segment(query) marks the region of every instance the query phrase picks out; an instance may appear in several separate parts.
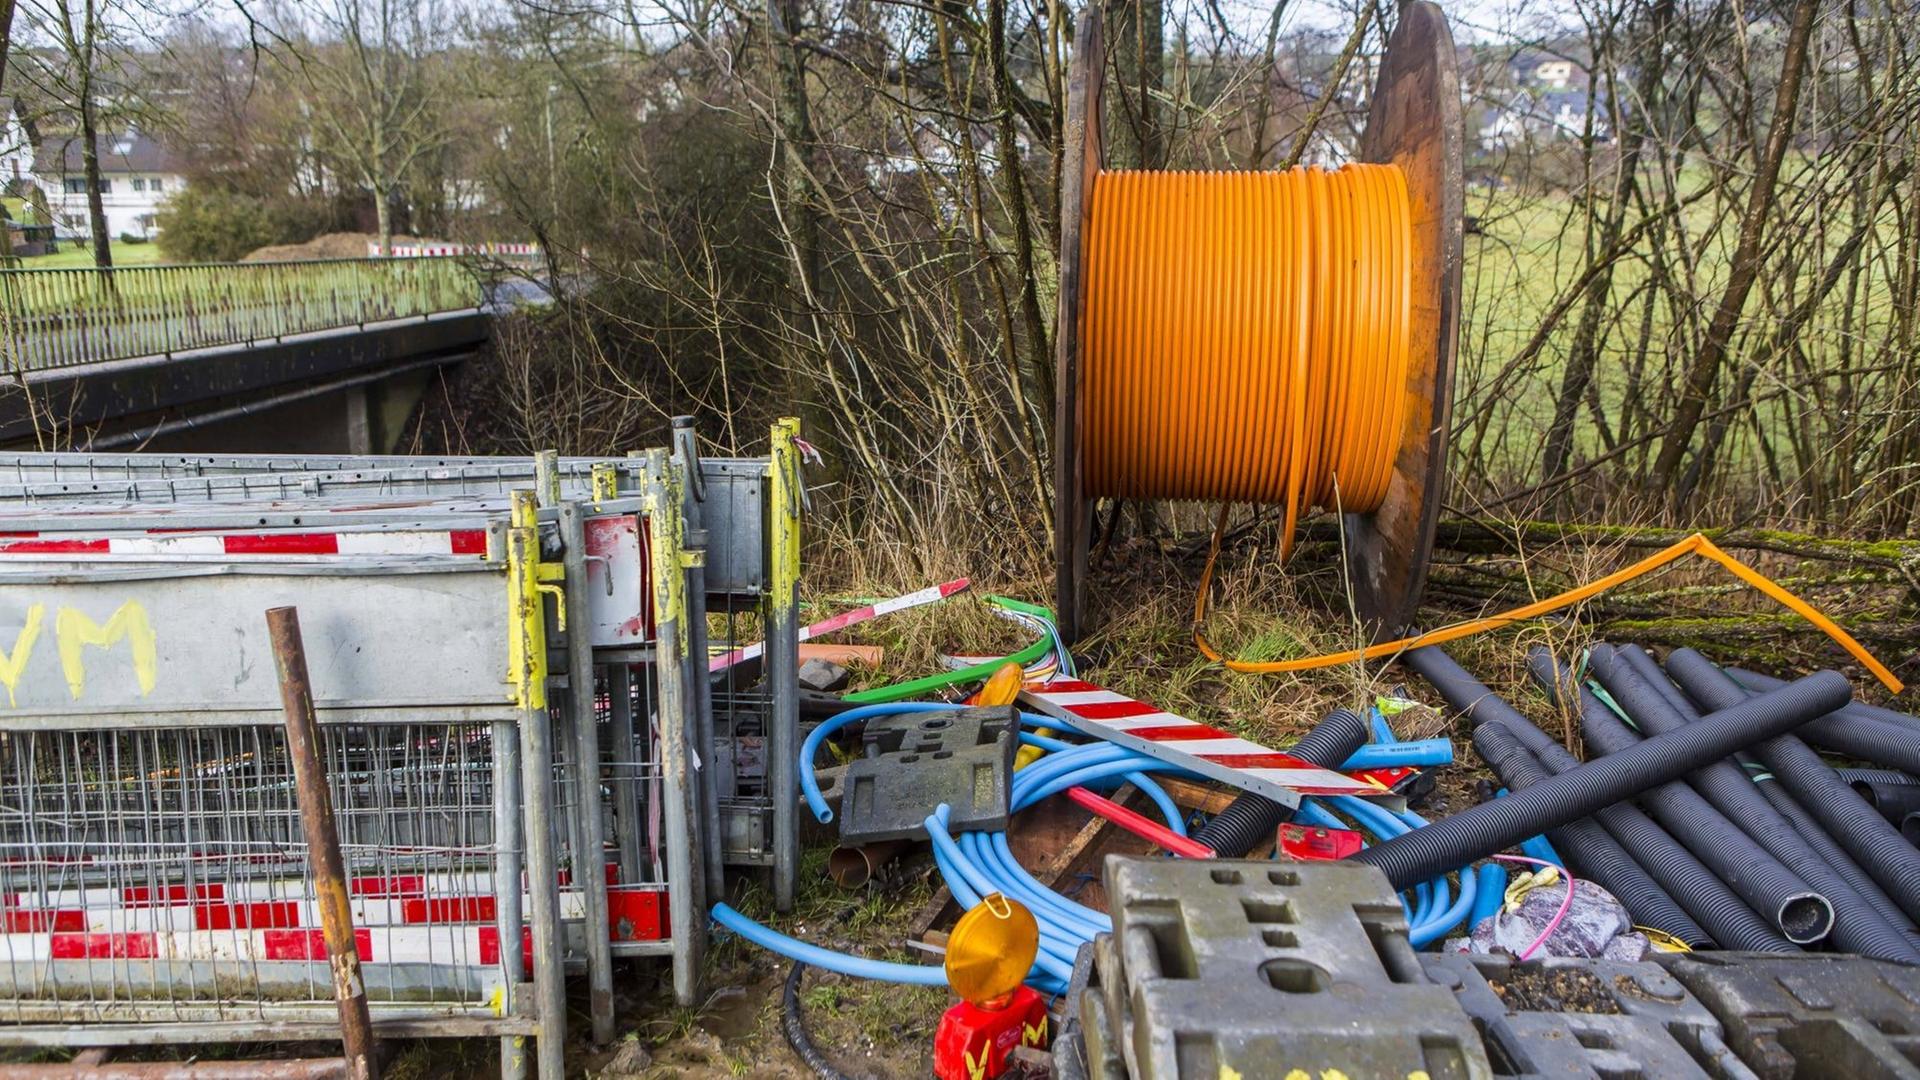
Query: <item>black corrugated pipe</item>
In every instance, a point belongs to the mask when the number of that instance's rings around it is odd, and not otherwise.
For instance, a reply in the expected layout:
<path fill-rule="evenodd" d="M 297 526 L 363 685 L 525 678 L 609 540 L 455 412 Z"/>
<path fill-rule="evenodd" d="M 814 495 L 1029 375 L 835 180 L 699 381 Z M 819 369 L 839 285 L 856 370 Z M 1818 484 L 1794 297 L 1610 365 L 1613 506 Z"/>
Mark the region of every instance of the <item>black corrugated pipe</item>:
<path fill-rule="evenodd" d="M 1628 803 L 1612 808 L 1612 812 L 1630 808 L 1658 836 L 1655 840 L 1621 839 L 1656 874 L 1684 875 L 1683 881 L 1667 885 L 1669 890 L 1714 936 L 1722 949 L 1795 953 L 1801 950 L 1743 901 L 1725 882 L 1668 832 Z M 1548 649 L 1536 646 L 1529 652 L 1527 663 L 1530 675 L 1558 706 L 1567 707 L 1569 688 L 1578 691 L 1571 696 L 1577 718 L 1591 711 L 1607 712 L 1609 708 L 1567 670 L 1560 668 Z"/>
<path fill-rule="evenodd" d="M 1834 843 L 1834 839 L 1807 816 L 1806 812 L 1769 773 L 1755 777 L 1755 784 L 1769 803 L 1787 819 L 1805 842 L 1857 892 L 1897 929 L 1905 923 L 1907 916 L 1866 872 Z M 1538 645 L 1526 657 L 1526 669 L 1550 696 L 1558 697 L 1560 686 L 1572 686 L 1571 676 L 1556 668 L 1551 653 Z M 1586 709 L 1606 709 L 1603 704 L 1582 686 L 1580 693 Z M 1744 902 L 1739 908 L 1754 919 L 1760 919 Z M 1674 895 L 1692 898 L 1693 894 L 1668 885 L 1674 889 Z M 1745 945 L 1728 945 L 1728 947 L 1745 947 Z M 1668 676 L 1661 672 L 1663 680 Z"/>
<path fill-rule="evenodd" d="M 1854 703 L 1804 726 L 1795 734 L 1809 744 L 1913 774 L 1920 774 L 1920 719 L 1896 711 Z M 1748 690 L 1769 690 L 1780 684 L 1780 680 L 1748 672 L 1727 669 Z"/>
<path fill-rule="evenodd" d="M 1744 942 L 1728 948 L 1791 951 L 1793 947 L 1764 923 L 1690 854 L 1635 807 L 1623 802 L 1597 811 L 1591 820 L 1602 826 L 1599 836 L 1563 837 L 1569 831 L 1585 834 L 1579 821 L 1547 834 L 1577 874 L 1591 878 L 1619 898 L 1640 924 L 1660 929 L 1696 948 L 1731 939 Z M 1430 682 L 1450 705 L 1475 724 L 1475 746 L 1511 790 L 1529 785 L 1504 771 L 1481 746 L 1480 728 L 1495 724 L 1529 753 L 1527 759 L 1550 776 L 1579 765 L 1578 759 L 1436 647 L 1425 647 L 1406 654 L 1401 660 Z M 1728 921 L 1719 932 L 1694 917 L 1695 897 L 1712 897 L 1715 889 L 1745 918 Z"/>
<path fill-rule="evenodd" d="M 1836 712 L 1843 716 L 1890 724 L 1920 732 L 1920 716 L 1892 709 L 1854 701 Z M 1723 670 L 1749 689 L 1756 691 L 1775 689 L 1785 684 L 1785 680 L 1739 668 L 1730 667 Z"/>
<path fill-rule="evenodd" d="M 1789 821 L 1804 841 L 1864 900 L 1910 944 L 1916 941 L 1913 925 L 1900 908 L 1884 891 L 1819 824 L 1773 775 L 1755 762 L 1754 780 L 1756 788 L 1781 815 Z M 1847 910 L 1837 910 L 1836 917 L 1843 930 L 1851 916 Z M 1835 941 L 1851 936 L 1836 930 Z"/>
<path fill-rule="evenodd" d="M 1844 865 L 1833 865 L 1755 785 L 1749 773 L 1731 761 L 1717 761 L 1688 776 L 1688 782 L 1720 813 L 1828 902 L 1834 943 L 1846 951 L 1904 963 L 1920 963 L 1920 952 L 1904 932 L 1909 922 L 1879 889 L 1864 897 L 1852 883 L 1869 877 L 1841 851 L 1831 851 Z M 1637 646 L 1596 646 L 1587 656 L 1595 676 L 1645 734 L 1668 732 L 1699 720 L 1699 714 L 1648 655 Z"/>
<path fill-rule="evenodd" d="M 1523 790 L 1418 828 L 1358 853 L 1352 859 L 1380 867 L 1396 889 L 1404 889 L 1510 847 L 1538 833 L 1578 819 L 1732 753 L 1749 744 L 1792 729 L 1813 716 L 1833 711 L 1846 701 L 1850 690 L 1844 676 L 1823 671 L 1761 698 L 1749 700 L 1671 734 L 1656 737 L 1617 755 L 1589 762 Z"/>
<path fill-rule="evenodd" d="M 1897 825 L 1909 815 L 1920 811 L 1920 785 L 1854 780 L 1847 783 L 1891 823 Z"/>
<path fill-rule="evenodd" d="M 1805 743 L 1783 731 L 1773 733 L 1753 745 L 1752 752 L 1767 766 L 1806 809 L 1911 918 L 1920 918 L 1920 852 L 1833 772 Z M 1759 699 L 1742 697 L 1747 691 L 1695 650 L 1680 648 L 1667 656 L 1667 669 L 1677 683 L 1704 708 L 1717 709 L 1716 715 Z"/>
<path fill-rule="evenodd" d="M 1624 662 L 1652 689 L 1657 692 L 1674 713 L 1688 721 L 1698 718 L 1698 713 L 1682 691 L 1671 682 L 1654 658 L 1637 644 L 1629 643 L 1611 647 L 1603 643 L 1598 649 L 1612 648 L 1616 658 Z M 1594 650 L 1589 650 L 1591 667 L 1591 655 Z"/>
<path fill-rule="evenodd" d="M 1835 770 L 1837 775 L 1849 784 L 1868 783 L 1881 784 L 1920 785 L 1920 778 L 1899 770 L 1874 768 L 1840 768 Z"/>
<path fill-rule="evenodd" d="M 1646 790 L 1639 801 L 1656 820 L 1708 866 L 1750 906 L 1796 944 L 1810 944 L 1826 936 L 1833 924 L 1833 910 L 1826 897 L 1766 850 L 1682 778 Z M 1605 705 L 1584 705 L 1580 712 L 1589 753 L 1615 755 L 1648 744 Z M 1756 792 L 1747 792 L 1773 819 L 1779 819 Z M 1588 654 L 1595 671 L 1603 661 L 1598 648 Z M 1818 861 L 1794 836 L 1797 848 L 1806 852 L 1805 861 Z M 1655 696 L 1643 686 L 1636 688 L 1647 696 Z M 1690 725 L 1682 725 L 1674 734 L 1684 732 Z M 1783 820 L 1779 827 L 1792 832 Z"/>
<path fill-rule="evenodd" d="M 1547 832 L 1547 837 L 1572 872 L 1603 887 L 1623 904 L 1637 924 L 1665 930 L 1696 948 L 1713 940 L 1614 838 L 1593 818 L 1583 818 Z M 1477 753 L 1500 777 L 1510 792 L 1530 787 L 1554 775 L 1503 723 L 1487 720 L 1476 727 L 1471 735 Z"/>
<path fill-rule="evenodd" d="M 1291 810 L 1280 803 L 1247 791 L 1242 794 L 1194 834 L 1195 840 L 1228 857 L 1241 857 L 1264 840 L 1273 838 L 1276 829 L 1291 816 Z M 1350 710 L 1338 709 L 1328 715 L 1286 752 L 1292 756 L 1325 768 L 1336 769 L 1370 738 L 1370 727 L 1366 721 Z"/>
<path fill-rule="evenodd" d="M 1901 834 L 1911 843 L 1920 849 L 1920 813 L 1908 815 L 1902 822 L 1900 826 Z"/>

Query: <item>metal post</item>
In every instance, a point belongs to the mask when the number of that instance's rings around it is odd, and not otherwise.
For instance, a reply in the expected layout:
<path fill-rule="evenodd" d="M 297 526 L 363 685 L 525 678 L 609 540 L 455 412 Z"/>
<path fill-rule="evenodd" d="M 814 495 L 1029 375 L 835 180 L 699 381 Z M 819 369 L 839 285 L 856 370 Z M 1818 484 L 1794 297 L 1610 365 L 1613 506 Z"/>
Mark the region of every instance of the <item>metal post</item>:
<path fill-rule="evenodd" d="M 343 1049 L 351 1080 L 378 1080 L 377 1042 L 373 1033 L 354 932 L 347 880 L 324 764 L 321 757 L 314 705 L 296 608 L 278 606 L 266 612 L 283 705 L 288 754 L 293 771 L 301 821 L 341 1024 Z"/>
<path fill-rule="evenodd" d="M 706 886 L 709 897 L 724 895 L 723 839 L 719 806 L 719 779 L 709 767 L 716 762 L 711 679 L 706 669 L 707 588 L 704 564 L 688 568 L 687 615 L 683 648 L 686 685 L 693 698 L 696 724 L 693 744 L 697 803 L 703 828 Z M 704 551 L 711 547 L 701 514 L 705 488 L 692 416 L 678 416 L 673 418 L 673 463 L 683 483 L 682 504 L 689 547 Z"/>
<path fill-rule="evenodd" d="M 578 801 L 574 814 L 573 872 L 576 883 L 584 890 L 590 1015 L 593 1042 L 603 1045 L 614 1038 L 614 1014 L 601 789 L 601 752 L 595 704 L 595 669 L 587 618 L 588 596 L 585 528 L 579 503 L 568 501 L 560 503 L 559 517 L 564 557 L 566 607 L 573 613 L 567 636 L 568 678 L 568 711 L 571 721 Z"/>
<path fill-rule="evenodd" d="M 560 501 L 562 489 L 558 450 L 547 449 L 537 452 L 535 459 L 535 489 L 538 505 L 549 507 L 557 505 Z"/>
<path fill-rule="evenodd" d="M 680 493 L 665 450 L 648 451 L 644 506 L 650 523 L 652 580 L 655 602 L 657 699 L 661 747 L 663 820 L 667 850 L 669 911 L 675 996 L 680 1005 L 693 1005 L 698 997 L 699 966 L 703 949 L 706 916 L 690 786 L 688 696 L 684 681 L 681 629 L 685 618 L 685 574 L 687 555 L 681 548 Z"/>
<path fill-rule="evenodd" d="M 513 492 L 512 523 L 507 534 L 516 619 L 515 678 L 521 709 L 521 769 L 525 805 L 526 873 L 533 952 L 533 990 L 538 1028 L 536 1059 L 541 1080 L 559 1080 L 564 1076 L 565 986 L 558 908 L 558 871 L 554 832 L 554 751 L 547 693 L 547 649 L 542 592 L 558 592 L 548 568 L 540 564 L 537 519 L 532 492 Z M 584 617 L 584 613 L 566 614 L 563 597 L 561 618 Z M 502 950 L 520 947 L 517 940 L 501 943 Z"/>
<path fill-rule="evenodd" d="M 519 946 L 524 924 L 522 904 L 523 874 L 522 844 L 523 840 L 518 728 L 515 723 L 503 721 L 492 724 L 493 821 L 494 825 L 496 926 L 502 982 L 501 1013 L 516 1016 L 523 987 L 523 953 Z M 517 1034 L 500 1037 L 501 1080 L 521 1080 L 527 1075 L 526 1038 Z"/>
<path fill-rule="evenodd" d="M 792 911 L 797 884 L 798 866 L 797 772 L 798 726 L 797 668 L 801 489 L 797 440 L 799 420 L 787 417 L 773 424 L 769 466 L 769 622 L 764 670 L 771 696 L 770 735 L 767 766 L 773 813 L 774 900 L 777 911 Z"/>

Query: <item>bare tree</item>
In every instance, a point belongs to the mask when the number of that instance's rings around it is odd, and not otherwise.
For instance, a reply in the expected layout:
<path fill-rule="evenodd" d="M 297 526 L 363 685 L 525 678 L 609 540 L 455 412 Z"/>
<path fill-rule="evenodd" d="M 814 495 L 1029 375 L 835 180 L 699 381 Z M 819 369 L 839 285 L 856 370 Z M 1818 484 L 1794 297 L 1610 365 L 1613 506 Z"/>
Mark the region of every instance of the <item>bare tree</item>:
<path fill-rule="evenodd" d="M 27 11 L 34 28 L 52 42 L 53 49 L 39 57 L 34 80 L 45 97 L 72 111 L 77 124 L 94 262 L 97 268 L 112 267 L 111 237 L 104 210 L 99 156 L 100 82 L 107 46 L 106 0 L 27 0 Z"/>
<path fill-rule="evenodd" d="M 312 121 L 327 138 L 328 146 L 374 197 L 380 253 L 391 253 L 393 199 L 404 190 L 418 161 L 444 144 L 447 130 L 440 114 L 443 87 L 434 70 L 433 54 L 447 28 L 436 0 L 327 0 L 298 8 L 315 33 L 304 34 L 294 27 L 284 36 L 294 44 L 294 59 L 313 97 Z"/>

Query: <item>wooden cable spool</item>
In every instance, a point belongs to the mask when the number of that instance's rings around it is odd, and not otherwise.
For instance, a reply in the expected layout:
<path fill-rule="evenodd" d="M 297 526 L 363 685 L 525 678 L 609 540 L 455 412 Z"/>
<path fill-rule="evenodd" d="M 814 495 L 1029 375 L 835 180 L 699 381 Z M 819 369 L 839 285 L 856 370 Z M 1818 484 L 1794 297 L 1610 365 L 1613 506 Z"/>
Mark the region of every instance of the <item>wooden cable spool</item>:
<path fill-rule="evenodd" d="M 1368 376 L 1405 384 L 1365 386 L 1363 416 L 1307 419 L 1329 433 L 1397 414 L 1398 432 L 1374 432 L 1385 480 L 1372 477 L 1364 510 L 1342 514 L 1348 575 L 1358 613 L 1378 639 L 1408 625 L 1423 591 L 1444 486 L 1460 288 L 1463 207 L 1461 111 L 1452 38 L 1437 5 L 1417 0 L 1403 7 L 1380 69 L 1358 160 L 1395 168 L 1364 181 L 1394 194 L 1365 203 L 1364 240 L 1302 241 L 1301 252 L 1318 252 L 1320 272 L 1273 271 L 1286 281 L 1259 294 L 1306 308 L 1335 287 L 1321 282 L 1328 259 L 1339 270 L 1365 262 L 1368 251 L 1393 255 L 1404 339 L 1393 363 L 1369 367 Z M 1092 6 L 1082 11 L 1068 96 L 1056 350 L 1056 582 L 1059 625 L 1070 642 L 1087 630 L 1088 558 L 1095 500 L 1103 495 L 1154 498 L 1228 497 L 1250 483 L 1166 483 L 1115 470 L 1116 447 L 1089 444 L 1096 436 L 1114 440 L 1112 387 L 1103 382 L 1090 394 L 1089 378 L 1113 379 L 1106 369 L 1115 332 L 1099 303 L 1136 304 L 1148 294 L 1115 289 L 1113 197 L 1104 197 L 1096 236 L 1096 192 L 1102 183 L 1101 96 L 1106 68 L 1100 11 Z M 1290 543 L 1303 457 L 1326 470 L 1331 455 L 1300 433 L 1298 415 L 1345 399 L 1322 388 L 1353 337 L 1341 323 L 1301 318 L 1279 337 L 1265 327 L 1230 336 L 1273 348 L 1274 364 L 1301 364 L 1291 377 L 1269 370 L 1261 352 L 1250 369 L 1243 354 L 1216 392 L 1252 383 L 1265 393 L 1315 394 L 1272 407 L 1295 418 L 1287 515 Z M 1249 240 L 1220 228 L 1221 210 L 1195 211 L 1202 198 L 1230 199 L 1237 209 L 1277 185 L 1237 183 L 1245 174 L 1105 174 L 1108 185 L 1155 180 L 1166 213 L 1212 213 L 1213 236 L 1239 253 L 1231 266 L 1191 265 L 1199 281 L 1160 277 L 1184 289 L 1178 303 L 1245 288 Z M 1244 432 L 1246 410 L 1228 394 L 1194 392 L 1193 357 L 1148 356 L 1155 380 L 1139 393 L 1185 390 L 1133 404 L 1134 411 L 1185 409 L 1174 424 L 1153 425 L 1160 434 L 1201 432 L 1215 450 L 1287 444 L 1287 432 Z M 1260 181 L 1281 180 L 1297 202 L 1310 187 L 1324 220 L 1329 184 L 1353 185 L 1340 173 L 1296 169 L 1298 175 L 1260 174 Z M 1187 314 L 1136 345 L 1150 353 L 1207 326 L 1205 314 Z M 1266 301 L 1237 313 L 1245 322 L 1270 320 Z M 1288 204 L 1266 214 L 1308 221 L 1312 214 Z M 1230 413 L 1238 441 L 1207 426 Z M 1192 448 L 1173 444 L 1158 451 L 1178 455 Z M 1233 194 L 1195 196 L 1223 186 Z M 1284 226 L 1274 236 L 1296 243 Z"/>

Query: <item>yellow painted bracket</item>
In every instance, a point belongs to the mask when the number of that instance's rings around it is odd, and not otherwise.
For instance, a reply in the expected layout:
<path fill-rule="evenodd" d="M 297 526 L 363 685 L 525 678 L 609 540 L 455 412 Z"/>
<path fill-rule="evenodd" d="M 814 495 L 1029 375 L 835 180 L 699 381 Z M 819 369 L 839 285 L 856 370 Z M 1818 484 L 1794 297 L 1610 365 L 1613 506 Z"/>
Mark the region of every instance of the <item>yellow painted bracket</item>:
<path fill-rule="evenodd" d="M 543 564 L 540 559 L 535 497 L 531 491 L 512 492 L 510 525 L 506 531 L 508 575 L 509 625 L 513 628 L 509 637 L 508 678 L 517 705 L 528 710 L 546 708 L 547 657 L 544 610 L 541 601 L 542 591 L 558 594 L 558 586 L 552 583 L 564 572 L 561 566 Z M 559 610 L 564 621 L 564 604 Z"/>
<path fill-rule="evenodd" d="M 591 472 L 591 504 L 598 510 L 603 502 L 610 501 L 618 497 L 618 470 L 610 464 L 600 463 L 593 466 Z"/>
<path fill-rule="evenodd" d="M 700 553 L 688 551 L 684 546 L 684 527 L 682 513 L 682 485 L 664 450 L 653 450 L 646 455 L 649 482 L 645 485 L 642 506 L 649 523 L 651 565 L 657 624 L 669 622 L 679 625 L 686 617 L 687 594 L 684 570 L 699 563 Z"/>
<path fill-rule="evenodd" d="M 788 417 L 772 424 L 769 463 L 770 558 L 769 575 L 774 605 L 796 605 L 801 558 L 801 530 L 802 481 L 800 475 L 800 452 L 797 443 L 800 427 L 799 419 Z"/>

